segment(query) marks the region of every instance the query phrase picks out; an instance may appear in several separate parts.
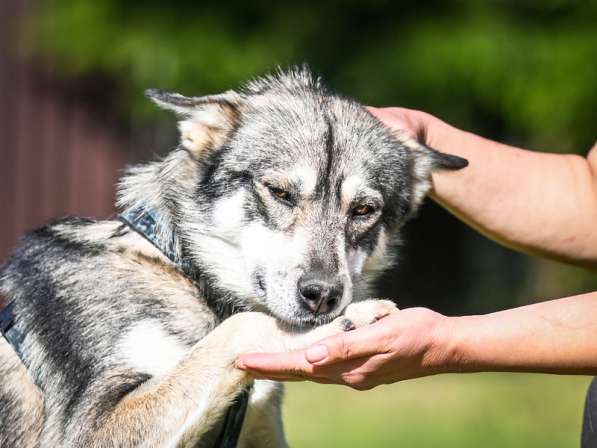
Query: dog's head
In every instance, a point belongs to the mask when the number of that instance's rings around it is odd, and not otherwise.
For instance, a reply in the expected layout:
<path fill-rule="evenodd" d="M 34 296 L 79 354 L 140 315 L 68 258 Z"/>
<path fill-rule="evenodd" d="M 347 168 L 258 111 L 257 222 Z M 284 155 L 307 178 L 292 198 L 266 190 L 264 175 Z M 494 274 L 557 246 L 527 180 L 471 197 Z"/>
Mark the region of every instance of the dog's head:
<path fill-rule="evenodd" d="M 438 169 L 458 169 L 467 165 L 464 159 L 440 153 L 390 131 L 355 101 L 330 92 L 307 69 L 295 69 L 252 81 L 242 89 L 212 96 L 192 97 L 152 90 L 146 94 L 161 107 L 174 111 L 180 116 L 181 147 L 163 161 L 156 175 L 160 184 L 155 190 L 163 209 L 168 210 L 188 256 L 218 287 L 246 307 L 265 310 L 285 322 L 301 325 L 320 324 L 336 316 L 354 299 L 362 299 L 371 276 L 386 267 L 392 255 L 388 250 L 399 228 L 416 210 L 430 186 L 430 173 Z"/>

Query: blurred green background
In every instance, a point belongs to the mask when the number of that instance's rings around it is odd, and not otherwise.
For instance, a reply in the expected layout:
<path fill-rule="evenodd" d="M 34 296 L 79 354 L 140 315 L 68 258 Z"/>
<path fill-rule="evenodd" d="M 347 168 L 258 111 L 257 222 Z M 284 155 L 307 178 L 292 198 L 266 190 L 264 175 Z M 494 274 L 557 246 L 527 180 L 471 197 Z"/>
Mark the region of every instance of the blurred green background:
<path fill-rule="evenodd" d="M 287 389 L 284 419 L 290 445 L 294 447 L 341 447 L 468 448 L 502 448 L 506 447 L 527 448 L 551 448 L 578 447 L 584 394 L 588 385 L 587 377 L 563 377 L 544 375 L 510 374 L 476 374 L 472 375 L 445 375 L 415 380 L 389 386 L 382 386 L 367 392 L 358 392 L 335 386 L 312 384 L 291 384 Z"/>
<path fill-rule="evenodd" d="M 371 105 L 398 105 L 425 110 L 457 126 L 506 143 L 542 151 L 586 153 L 597 137 L 597 1 L 548 0 L 456 1 L 343 1 L 291 2 L 253 1 L 64 0 L 29 4 L 18 25 L 18 37 L 12 49 L 23 59 L 34 62 L 63 91 L 73 91 L 100 119 L 96 121 L 140 149 L 126 160 L 139 160 L 175 144 L 174 119 L 154 110 L 141 95 L 145 87 L 160 87 L 192 94 L 214 93 L 237 86 L 240 82 L 278 66 L 306 62 L 334 88 Z M 334 387 L 301 384 L 290 386 L 286 411 L 290 441 L 298 447 L 324 446 L 487 447 L 499 446 L 552 447 L 577 446 L 586 378 L 491 374 L 435 377 L 359 393 Z M 401 306 L 423 305 L 448 314 L 483 313 L 544 299 L 560 297 L 597 289 L 597 277 L 593 273 L 514 253 L 480 236 L 429 201 L 416 220 L 407 226 L 399 265 L 380 281 L 381 295 L 395 298 Z M 159 130 L 160 137 L 145 138 L 149 130 Z"/>
<path fill-rule="evenodd" d="M 400 105 L 428 111 L 455 125 L 501 141 L 543 151 L 576 152 L 583 155 L 596 140 L 597 106 L 597 1 L 540 0 L 536 1 L 333 1 L 286 3 L 267 1 L 172 1 L 64 0 L 42 4 L 26 25 L 24 45 L 28 51 L 42 56 L 63 77 L 90 79 L 96 90 L 95 102 L 106 106 L 122 125 L 164 119 L 172 131 L 173 119 L 148 104 L 141 92 L 151 86 L 198 94 L 223 91 L 278 65 L 307 62 L 337 90 L 373 105 Z M 409 226 L 400 268 L 382 281 L 383 294 L 398 298 L 402 306 L 416 304 L 434 305 L 444 312 L 485 312 L 534 300 L 588 290 L 597 285 L 596 276 L 547 262 L 532 261 L 499 247 L 472 232 L 433 205 L 428 205 L 417 221 Z"/>

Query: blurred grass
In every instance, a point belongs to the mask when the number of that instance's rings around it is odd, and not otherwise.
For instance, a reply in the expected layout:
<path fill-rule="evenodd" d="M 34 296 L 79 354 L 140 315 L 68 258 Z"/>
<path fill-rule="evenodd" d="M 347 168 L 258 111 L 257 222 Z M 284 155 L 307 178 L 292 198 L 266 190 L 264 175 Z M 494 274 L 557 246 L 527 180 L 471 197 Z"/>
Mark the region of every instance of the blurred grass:
<path fill-rule="evenodd" d="M 525 374 L 475 374 L 471 375 L 445 375 L 409 381 L 364 392 L 360 392 L 341 387 L 306 383 L 288 384 L 284 408 L 284 418 L 288 440 L 292 448 L 335 447 L 389 447 L 444 448 L 491 447 L 560 448 L 579 446 L 584 396 L 591 378 Z"/>

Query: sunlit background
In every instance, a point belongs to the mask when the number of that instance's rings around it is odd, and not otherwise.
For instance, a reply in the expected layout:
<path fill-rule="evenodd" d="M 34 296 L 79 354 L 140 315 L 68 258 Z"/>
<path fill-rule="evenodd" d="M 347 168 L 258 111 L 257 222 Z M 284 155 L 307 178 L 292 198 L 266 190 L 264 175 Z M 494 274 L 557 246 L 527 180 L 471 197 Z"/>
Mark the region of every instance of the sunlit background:
<path fill-rule="evenodd" d="M 23 233 L 51 218 L 74 214 L 107 218 L 113 214 L 114 185 L 121 169 L 128 163 L 151 158 L 176 145 L 175 118 L 150 106 L 141 93 L 148 87 L 173 89 L 189 94 L 214 93 L 238 86 L 242 81 L 278 66 L 307 62 L 337 90 L 372 105 L 399 105 L 429 111 L 454 125 L 503 142 L 542 151 L 585 153 L 597 138 L 597 2 L 564 0 L 440 1 L 323 1 L 292 4 L 269 1 L 62 0 L 58 1 L 4 0 L 0 1 L 0 257 L 4 258 Z M 434 377 L 361 393 L 330 386 L 291 385 L 285 409 L 290 442 L 295 447 L 332 446 L 403 447 L 556 447 L 577 446 L 586 378 L 494 374 Z M 380 295 L 396 299 L 400 306 L 424 305 L 448 314 L 481 313 L 597 289 L 597 276 L 586 271 L 516 254 L 480 236 L 429 201 L 416 220 L 407 226 L 399 266 L 382 278 Z"/>

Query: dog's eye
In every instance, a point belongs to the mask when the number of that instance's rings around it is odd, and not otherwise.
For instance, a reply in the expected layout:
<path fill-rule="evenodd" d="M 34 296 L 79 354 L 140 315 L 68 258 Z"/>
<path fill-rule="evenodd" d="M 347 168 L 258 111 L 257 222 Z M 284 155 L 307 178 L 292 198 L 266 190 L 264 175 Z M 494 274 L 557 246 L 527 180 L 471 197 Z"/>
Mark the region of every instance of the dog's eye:
<path fill-rule="evenodd" d="M 272 195 L 279 200 L 288 204 L 291 205 L 291 200 L 292 198 L 290 193 L 282 189 L 275 187 L 269 186 L 268 188 Z"/>
<path fill-rule="evenodd" d="M 356 217 L 364 217 L 373 213 L 374 209 L 374 208 L 368 205 L 360 205 L 352 209 L 352 215 Z"/>

